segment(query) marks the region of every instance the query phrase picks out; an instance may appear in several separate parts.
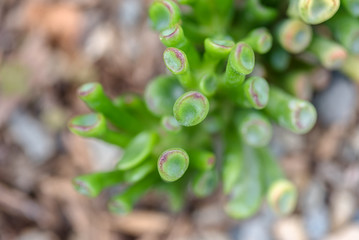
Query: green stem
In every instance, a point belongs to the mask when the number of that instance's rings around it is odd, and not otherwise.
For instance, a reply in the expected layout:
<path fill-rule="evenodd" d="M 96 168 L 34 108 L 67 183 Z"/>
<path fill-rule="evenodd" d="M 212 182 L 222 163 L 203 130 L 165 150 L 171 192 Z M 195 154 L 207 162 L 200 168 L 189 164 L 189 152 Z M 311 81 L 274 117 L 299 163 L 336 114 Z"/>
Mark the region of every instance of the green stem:
<path fill-rule="evenodd" d="M 317 36 L 315 36 L 312 41 L 311 45 L 309 46 L 308 50 L 316 56 L 319 60 L 323 66 L 329 69 L 337 69 L 341 67 L 347 57 L 347 52 L 345 48 L 335 42 L 323 37 Z"/>
<path fill-rule="evenodd" d="M 143 179 L 147 176 L 153 172 L 155 172 L 156 166 L 156 161 L 150 157 L 143 162 L 135 167 L 125 171 L 124 174 L 124 178 L 127 183 L 131 183 L 131 184 L 139 181 Z"/>
<path fill-rule="evenodd" d="M 236 137 L 233 133 L 229 133 L 226 138 L 226 148 L 224 157 L 223 162 L 223 167 L 221 172 L 222 174 L 223 188 L 223 192 L 228 195 L 234 188 L 240 177 L 243 173 L 244 163 L 243 149 L 241 145 L 242 144 L 238 137 Z"/>
<path fill-rule="evenodd" d="M 95 197 L 99 195 L 102 190 L 110 186 L 115 185 L 119 183 L 124 182 L 124 177 L 123 172 L 116 170 L 115 171 L 105 172 L 100 172 L 89 174 L 79 176 L 73 179 L 73 183 L 76 190 L 80 193 L 90 197 Z"/>
<path fill-rule="evenodd" d="M 316 122 L 317 114 L 315 109 L 311 103 L 303 100 L 298 99 L 289 95 L 276 87 L 272 86 L 270 88 L 270 96 L 268 104 L 264 110 L 275 122 L 281 126 L 290 130 L 295 133 L 304 134 L 311 130 L 315 123 Z"/>
<path fill-rule="evenodd" d="M 235 120 L 235 125 L 237 129 L 239 136 L 243 139 L 245 143 L 253 147 L 260 147 L 264 146 L 268 144 L 272 136 L 272 127 L 270 122 L 268 118 L 262 113 L 258 111 L 252 110 L 241 110 L 236 113 Z"/>
<path fill-rule="evenodd" d="M 213 193 L 217 186 L 218 182 L 218 172 L 214 169 L 211 170 L 203 171 L 196 172 L 192 180 L 192 189 L 195 196 L 200 198 L 207 197 Z"/>
<path fill-rule="evenodd" d="M 276 19 L 278 15 L 278 11 L 276 9 L 263 5 L 260 0 L 247 0 L 243 11 L 244 17 L 246 23 L 249 22 L 256 25 L 259 25 L 264 23 L 267 24 L 271 22 Z"/>
<path fill-rule="evenodd" d="M 348 57 L 343 65 L 342 64 L 341 71 L 345 74 L 351 79 L 357 82 L 359 82 L 359 67 L 358 69 L 359 63 L 359 56 L 353 56 L 353 55 Z"/>
<path fill-rule="evenodd" d="M 337 14 L 329 21 L 328 20 L 327 24 L 332 31 L 334 35 L 334 36 L 339 42 L 341 44 L 353 54 L 358 54 L 359 52 L 359 20 L 349 15 L 342 11 Z"/>
<path fill-rule="evenodd" d="M 70 131 L 77 135 L 84 137 L 97 138 L 105 141 L 109 143 L 117 145 L 121 147 L 125 147 L 130 141 L 130 137 L 125 134 L 116 132 L 108 129 L 105 117 L 101 114 L 90 113 L 92 114 L 89 114 L 77 116 L 71 119 L 68 124 Z"/>
<path fill-rule="evenodd" d="M 203 171 L 211 169 L 214 167 L 216 161 L 214 153 L 209 151 L 196 149 L 192 149 L 194 150 L 189 150 L 188 153 L 191 160 L 190 163 L 190 167 L 195 169 Z"/>
<path fill-rule="evenodd" d="M 286 179 L 277 161 L 270 152 L 267 148 L 261 148 L 257 150 L 257 154 L 261 161 L 263 171 L 262 175 L 268 202 L 272 208 L 277 214 L 284 215 L 290 214 L 294 210 L 297 200 L 297 191 L 294 185 Z"/>
<path fill-rule="evenodd" d="M 113 102 L 106 95 L 103 90 L 102 86 L 98 83 L 86 83 L 79 88 L 78 93 L 79 97 L 92 109 L 103 114 L 108 120 L 116 126 L 125 131 L 128 131 L 132 133 L 136 133 L 140 131 L 142 127 L 142 125 L 135 117 L 131 116 L 128 112 L 121 108 L 115 106 Z"/>
<path fill-rule="evenodd" d="M 277 84 L 287 91 L 287 92 L 296 97 L 302 99 L 307 100 L 311 99 L 313 91 L 312 82 L 311 84 L 310 74 L 309 70 L 292 70 L 292 71 L 278 78 Z"/>
<path fill-rule="evenodd" d="M 156 124 L 158 120 L 148 109 L 143 98 L 136 94 L 130 93 L 125 93 L 115 98 L 113 101 L 116 106 L 125 110 L 133 116 L 137 118 L 146 128 L 149 128 Z"/>
<path fill-rule="evenodd" d="M 134 205 L 149 189 L 153 187 L 153 185 L 157 183 L 159 180 L 157 175 L 152 175 L 148 177 L 147 177 L 140 181 L 127 188 L 124 192 L 117 195 L 113 197 L 110 201 L 108 205 L 109 210 L 117 214 L 121 214 L 122 215 L 127 214 L 133 210 Z"/>
<path fill-rule="evenodd" d="M 228 215 L 234 218 L 238 219 L 242 219 L 247 218 L 255 214 L 261 205 L 262 201 L 262 186 L 260 180 L 260 167 L 259 160 L 256 156 L 254 150 L 248 147 L 249 146 L 242 145 L 243 149 L 244 162 L 243 163 L 243 168 L 242 168 L 245 172 L 242 171 L 239 178 L 234 187 L 231 191 L 227 202 L 225 205 L 225 210 Z"/>
<path fill-rule="evenodd" d="M 186 54 L 182 51 L 176 48 L 167 48 L 164 53 L 163 56 L 166 67 L 175 75 L 176 75 L 183 87 L 187 88 L 188 89 L 193 89 L 196 87 L 196 83 L 192 77 L 190 70 L 190 68 Z"/>
<path fill-rule="evenodd" d="M 133 138 L 126 148 L 124 152 L 124 154 L 120 160 L 117 165 L 117 168 L 123 170 L 127 170 L 132 168 L 138 165 L 146 159 L 151 153 L 155 145 L 158 140 L 158 137 L 156 133 L 152 132 L 142 132 Z"/>
<path fill-rule="evenodd" d="M 359 15 L 359 0 L 342 0 L 341 2 L 345 9 L 354 17 L 358 17 Z"/>
<path fill-rule="evenodd" d="M 186 199 L 188 181 L 188 177 L 185 177 L 185 176 L 180 179 L 174 182 L 170 182 L 170 183 L 166 182 L 162 182 L 158 185 L 157 189 L 162 192 L 165 193 L 167 198 L 169 202 L 169 206 L 172 212 L 179 212 L 184 207 Z"/>

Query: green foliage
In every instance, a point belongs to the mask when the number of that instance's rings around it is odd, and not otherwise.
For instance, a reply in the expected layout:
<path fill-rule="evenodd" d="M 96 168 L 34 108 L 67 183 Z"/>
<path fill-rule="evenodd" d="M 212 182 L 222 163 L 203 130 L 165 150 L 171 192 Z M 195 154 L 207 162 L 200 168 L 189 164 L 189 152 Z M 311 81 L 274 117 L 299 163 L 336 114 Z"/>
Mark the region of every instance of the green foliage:
<path fill-rule="evenodd" d="M 89 83 L 79 88 L 79 96 L 95 113 L 73 118 L 69 123 L 70 130 L 80 136 L 98 138 L 124 148 L 124 154 L 117 164 L 117 169 L 111 172 L 89 174 L 75 178 L 74 183 L 80 193 L 95 197 L 105 188 L 117 184 L 123 185 L 126 189 L 112 198 L 108 206 L 111 211 L 122 214 L 130 212 L 138 200 L 149 190 L 165 193 L 173 211 L 182 209 L 188 190 L 198 197 L 206 197 L 213 193 L 220 185 L 226 200 L 224 208 L 228 215 L 240 219 L 249 217 L 256 213 L 265 199 L 277 214 L 289 214 L 295 208 L 297 196 L 296 187 L 285 178 L 277 161 L 266 147 L 272 137 L 272 122 L 298 134 L 304 134 L 310 131 L 316 122 L 316 111 L 311 103 L 299 98 L 304 96 L 309 100 L 312 87 L 307 77 L 315 67 L 322 66 L 332 69 L 341 69 L 355 79 L 359 78 L 358 71 L 347 67 L 359 65 L 359 58 L 348 54 L 358 52 L 358 1 L 342 1 L 345 5 L 338 12 L 340 1 L 318 0 L 265 1 L 249 0 L 236 4 L 231 0 L 177 0 L 181 4 L 187 5 L 185 11 L 172 0 L 155 0 L 148 10 L 152 26 L 159 34 L 160 41 L 167 47 L 162 56 L 170 74 L 156 77 L 148 84 L 143 97 L 128 94 L 111 100 L 98 83 Z M 313 56 L 309 61 L 304 57 L 298 57 L 299 52 Z M 313 28 L 310 24 L 320 24 L 329 28 Z M 333 33 L 324 35 L 322 29 Z M 218 143 L 224 148 L 219 152 Z"/>

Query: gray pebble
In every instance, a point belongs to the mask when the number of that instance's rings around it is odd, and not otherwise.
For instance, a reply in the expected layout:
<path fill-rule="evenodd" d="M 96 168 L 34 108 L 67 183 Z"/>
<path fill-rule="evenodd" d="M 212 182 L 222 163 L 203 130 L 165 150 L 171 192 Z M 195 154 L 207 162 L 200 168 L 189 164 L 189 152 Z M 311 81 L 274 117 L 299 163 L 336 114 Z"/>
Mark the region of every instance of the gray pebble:
<path fill-rule="evenodd" d="M 231 239 L 236 240 L 272 240 L 271 233 L 271 227 L 273 222 L 275 218 L 272 211 L 267 207 L 263 207 L 262 211 L 254 217 L 245 221 L 230 231 L 229 235 L 231 236 Z"/>
<path fill-rule="evenodd" d="M 55 141 L 53 137 L 43 126 L 43 124 L 33 117 L 26 113 L 18 111 L 13 114 L 10 119 L 9 126 L 9 131 L 15 142 L 21 146 L 25 153 L 33 162 L 37 164 L 41 164 L 48 160 L 54 153 L 56 149 L 56 145 Z"/>
<path fill-rule="evenodd" d="M 314 99 L 314 105 L 316 106 L 318 114 L 318 118 L 322 123 L 327 125 L 336 124 L 347 124 L 355 114 L 355 110 L 357 105 L 356 96 L 357 92 L 354 84 L 348 79 L 340 73 L 333 73 L 330 85 L 324 90 L 316 95 Z"/>
<path fill-rule="evenodd" d="M 142 0 L 123 0 L 119 6 L 118 5 L 118 9 L 119 19 L 118 20 L 121 26 L 125 28 L 131 29 L 135 27 L 139 24 L 141 15 L 142 15 L 143 5 L 144 5 Z"/>
<path fill-rule="evenodd" d="M 300 204 L 303 211 L 303 220 L 304 226 L 309 237 L 309 239 L 316 240 L 323 239 L 327 234 L 329 230 L 330 226 L 330 222 L 329 211 L 325 203 L 326 191 L 324 185 L 319 181 L 313 180 L 311 184 L 307 190 L 303 195 L 302 199 L 300 199 Z"/>
<path fill-rule="evenodd" d="M 314 207 L 307 211 L 303 214 L 303 218 L 304 226 L 309 237 L 309 239 L 315 240 L 319 240 L 322 239 L 328 234 L 330 226 L 330 220 L 329 213 L 328 209 L 324 206 L 321 206 L 316 208 Z"/>

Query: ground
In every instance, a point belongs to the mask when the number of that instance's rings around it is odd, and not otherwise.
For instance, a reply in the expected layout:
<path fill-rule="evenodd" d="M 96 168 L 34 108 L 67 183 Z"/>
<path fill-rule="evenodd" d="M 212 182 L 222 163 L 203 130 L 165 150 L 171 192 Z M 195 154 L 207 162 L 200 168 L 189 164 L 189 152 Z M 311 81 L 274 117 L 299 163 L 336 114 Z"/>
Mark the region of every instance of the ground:
<path fill-rule="evenodd" d="M 211 198 L 203 200 L 189 198 L 185 209 L 179 214 L 170 213 L 160 197 L 151 195 L 142 200 L 132 214 L 122 217 L 111 214 L 107 211 L 106 202 L 113 189 L 105 192 L 95 199 L 86 198 L 75 192 L 70 180 L 77 175 L 94 171 L 110 169 L 121 154 L 121 150 L 98 141 L 80 138 L 70 133 L 66 127 L 67 120 L 74 115 L 90 111 L 76 96 L 76 88 L 86 81 L 100 81 L 112 98 L 123 92 L 142 92 L 146 83 L 153 77 L 166 71 L 161 57 L 164 48 L 149 26 L 146 13 L 150 0 L 128 0 L 110 1 L 92 0 L 38 1 L 2 0 L 0 4 L 0 239 L 9 240 L 99 239 L 103 240 L 122 239 L 188 239 L 301 240 L 310 239 L 341 240 L 359 240 L 358 186 L 359 182 L 359 138 L 357 85 L 337 73 L 323 73 L 327 78 L 313 98 L 319 113 L 319 121 L 312 132 L 304 136 L 297 136 L 277 127 L 271 144 L 289 178 L 297 185 L 300 192 L 298 207 L 293 215 L 286 217 L 275 217 L 265 205 L 255 217 L 245 221 L 234 221 L 225 215 L 222 208 L 223 198 L 219 189 Z"/>

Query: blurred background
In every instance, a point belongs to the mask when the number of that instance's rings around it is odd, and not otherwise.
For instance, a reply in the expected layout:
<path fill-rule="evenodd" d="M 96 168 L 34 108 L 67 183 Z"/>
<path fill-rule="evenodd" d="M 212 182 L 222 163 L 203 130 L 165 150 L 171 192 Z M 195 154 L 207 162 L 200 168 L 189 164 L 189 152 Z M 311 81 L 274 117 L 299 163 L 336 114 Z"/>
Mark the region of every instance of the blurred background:
<path fill-rule="evenodd" d="M 156 239 L 267 240 L 359 240 L 359 150 L 358 85 L 341 74 L 319 69 L 317 79 L 321 90 L 314 95 L 313 100 L 319 114 L 319 122 L 312 132 L 304 136 L 295 135 L 281 128 L 275 128 L 272 149 L 280 159 L 288 177 L 296 184 L 300 192 L 298 207 L 293 215 L 280 218 L 273 215 L 265 205 L 255 217 L 245 221 L 235 221 L 226 216 L 222 209 L 222 199 L 220 191 L 205 200 L 188 199 L 188 203 L 183 212 L 175 214 L 169 212 L 159 196 L 148 196 L 139 203 L 136 211 L 127 216 L 116 216 L 108 213 L 106 205 L 110 192 L 106 191 L 95 199 L 89 199 L 76 193 L 71 184 L 71 179 L 80 174 L 111 169 L 122 154 L 120 149 L 99 141 L 80 138 L 70 133 L 66 127 L 67 120 L 74 115 L 89 112 L 85 105 L 76 96 L 76 88 L 84 82 L 97 81 L 102 83 L 107 93 L 113 97 L 124 92 L 142 93 L 145 85 L 153 77 L 165 71 L 162 55 L 164 48 L 158 39 L 157 34 L 150 29 L 147 16 L 147 10 L 150 0 L 0 0 L 0 239 L 43 240 L 69 239 L 74 240 Z"/>

